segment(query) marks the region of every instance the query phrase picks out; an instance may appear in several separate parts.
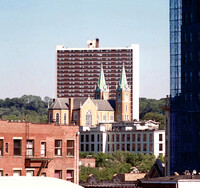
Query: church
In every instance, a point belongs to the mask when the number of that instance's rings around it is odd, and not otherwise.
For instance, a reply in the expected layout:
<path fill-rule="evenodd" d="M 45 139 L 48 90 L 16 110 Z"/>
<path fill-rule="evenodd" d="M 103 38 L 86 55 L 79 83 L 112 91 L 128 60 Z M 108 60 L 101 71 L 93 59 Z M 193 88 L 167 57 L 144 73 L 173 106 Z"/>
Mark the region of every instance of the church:
<path fill-rule="evenodd" d="M 82 126 L 93 127 L 100 123 L 108 123 L 110 124 L 115 122 L 128 121 L 132 121 L 131 110 L 131 90 L 129 86 L 127 81 L 125 69 L 124 64 L 123 65 L 120 80 L 116 88 L 116 99 L 114 100 L 109 99 L 109 87 L 106 82 L 103 69 L 103 65 L 101 63 L 101 68 L 98 82 L 95 89 L 95 99 L 89 97 L 85 98 L 77 97 L 79 98 L 56 98 L 51 105 L 48 110 L 48 119 L 49 123 L 55 123 L 58 125 L 70 125 L 72 124 Z"/>

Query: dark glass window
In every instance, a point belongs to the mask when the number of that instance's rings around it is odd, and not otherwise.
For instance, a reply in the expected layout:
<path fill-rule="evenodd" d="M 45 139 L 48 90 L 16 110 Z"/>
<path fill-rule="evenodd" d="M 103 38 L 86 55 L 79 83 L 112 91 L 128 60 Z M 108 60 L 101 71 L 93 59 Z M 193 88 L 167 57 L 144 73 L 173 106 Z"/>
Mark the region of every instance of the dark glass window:
<path fill-rule="evenodd" d="M 16 140 L 18 139 L 14 140 L 14 156 L 21 156 L 21 140 Z"/>

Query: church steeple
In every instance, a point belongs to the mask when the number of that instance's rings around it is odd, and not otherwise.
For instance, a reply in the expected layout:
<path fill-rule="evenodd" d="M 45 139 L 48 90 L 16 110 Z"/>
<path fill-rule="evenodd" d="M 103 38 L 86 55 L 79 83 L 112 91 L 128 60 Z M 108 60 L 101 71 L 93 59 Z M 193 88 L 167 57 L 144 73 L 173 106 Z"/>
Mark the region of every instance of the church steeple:
<path fill-rule="evenodd" d="M 105 78 L 104 75 L 103 66 L 101 63 L 101 68 L 99 77 L 98 84 L 96 88 L 96 91 L 99 90 L 103 91 L 108 89 L 107 85 L 106 84 Z"/>
<path fill-rule="evenodd" d="M 128 82 L 127 81 L 125 69 L 124 64 L 123 62 L 123 65 L 120 79 L 117 90 L 119 91 L 122 90 L 129 90 Z"/>
<path fill-rule="evenodd" d="M 126 76 L 125 68 L 124 63 L 123 64 L 120 80 L 118 86 L 116 90 L 116 109 L 115 120 L 118 121 L 130 121 L 131 119 L 131 95 L 130 88 L 129 88 Z"/>
<path fill-rule="evenodd" d="M 101 99 L 108 100 L 109 98 L 109 90 L 107 85 L 106 84 L 104 73 L 103 69 L 103 65 L 101 63 L 101 68 L 99 78 L 98 83 L 95 90 L 95 98 L 97 99 Z"/>

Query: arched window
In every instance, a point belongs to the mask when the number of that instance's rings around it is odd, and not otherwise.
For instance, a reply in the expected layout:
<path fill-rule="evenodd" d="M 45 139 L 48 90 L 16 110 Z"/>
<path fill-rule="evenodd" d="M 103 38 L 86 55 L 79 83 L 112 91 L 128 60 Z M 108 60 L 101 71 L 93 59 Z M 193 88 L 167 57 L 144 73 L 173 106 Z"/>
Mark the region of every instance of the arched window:
<path fill-rule="evenodd" d="M 127 92 L 125 95 L 125 101 L 128 101 L 128 96 L 129 96 Z"/>
<path fill-rule="evenodd" d="M 64 124 L 66 125 L 67 124 L 66 119 L 67 119 L 66 114 L 65 112 L 64 114 Z"/>
<path fill-rule="evenodd" d="M 86 114 L 86 126 L 91 126 L 92 124 L 92 111 L 90 109 Z"/>
<path fill-rule="evenodd" d="M 118 93 L 118 101 L 122 100 L 121 99 L 121 95 L 122 94 Z"/>
<path fill-rule="evenodd" d="M 57 112 L 56 117 L 56 124 L 59 124 L 59 114 Z"/>
<path fill-rule="evenodd" d="M 49 123 L 52 123 L 52 113 L 49 113 Z"/>

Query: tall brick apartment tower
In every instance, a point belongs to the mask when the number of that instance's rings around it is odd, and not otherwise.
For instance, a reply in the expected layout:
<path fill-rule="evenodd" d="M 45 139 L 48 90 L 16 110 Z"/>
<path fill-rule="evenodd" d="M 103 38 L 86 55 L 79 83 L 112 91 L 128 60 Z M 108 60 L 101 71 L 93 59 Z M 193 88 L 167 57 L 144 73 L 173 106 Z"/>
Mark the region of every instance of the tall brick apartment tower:
<path fill-rule="evenodd" d="M 136 119 L 139 120 L 139 45 L 135 44 L 128 47 L 113 47 L 99 48 L 99 39 L 87 41 L 87 48 L 65 48 L 64 45 L 56 45 L 57 61 L 57 97 L 61 98 L 80 97 L 89 97 L 94 98 L 95 85 L 98 81 L 101 69 L 101 64 L 103 64 L 103 68 L 104 70 L 106 83 L 109 85 L 109 99 L 115 99 L 116 93 L 116 85 L 119 83 L 121 70 L 124 62 L 124 66 L 126 70 L 127 80 L 129 86 L 131 91 L 131 103 L 132 119 Z"/>

